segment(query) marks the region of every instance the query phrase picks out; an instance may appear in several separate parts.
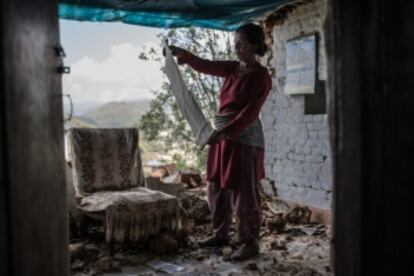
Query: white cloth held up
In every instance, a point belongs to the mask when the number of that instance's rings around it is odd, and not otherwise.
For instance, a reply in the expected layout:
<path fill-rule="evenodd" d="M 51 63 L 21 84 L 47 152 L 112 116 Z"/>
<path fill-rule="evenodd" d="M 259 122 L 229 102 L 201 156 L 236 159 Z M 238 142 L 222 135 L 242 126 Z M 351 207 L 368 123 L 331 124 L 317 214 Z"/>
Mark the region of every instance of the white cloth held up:
<path fill-rule="evenodd" d="M 213 135 L 214 131 L 211 125 L 211 123 L 207 120 L 199 107 L 194 99 L 192 94 L 188 90 L 181 76 L 180 72 L 168 46 L 166 44 L 166 58 L 165 63 L 167 76 L 171 84 L 173 92 L 182 115 L 186 119 L 189 124 L 192 131 L 196 138 L 196 142 L 199 147 L 202 148 L 206 145 L 209 139 Z"/>

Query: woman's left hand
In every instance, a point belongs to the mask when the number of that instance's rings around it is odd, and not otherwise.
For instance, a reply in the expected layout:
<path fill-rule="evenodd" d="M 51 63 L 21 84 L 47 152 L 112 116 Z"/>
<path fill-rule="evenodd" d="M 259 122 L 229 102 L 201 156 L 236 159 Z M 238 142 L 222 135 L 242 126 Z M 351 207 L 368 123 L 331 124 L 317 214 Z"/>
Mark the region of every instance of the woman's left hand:
<path fill-rule="evenodd" d="M 177 58 L 177 63 L 181 65 L 185 63 L 184 60 L 184 56 L 187 51 L 184 49 L 183 48 L 172 45 L 170 45 L 168 46 L 171 51 L 171 54 Z M 163 50 L 163 56 L 166 56 L 166 51 L 164 47 Z"/>

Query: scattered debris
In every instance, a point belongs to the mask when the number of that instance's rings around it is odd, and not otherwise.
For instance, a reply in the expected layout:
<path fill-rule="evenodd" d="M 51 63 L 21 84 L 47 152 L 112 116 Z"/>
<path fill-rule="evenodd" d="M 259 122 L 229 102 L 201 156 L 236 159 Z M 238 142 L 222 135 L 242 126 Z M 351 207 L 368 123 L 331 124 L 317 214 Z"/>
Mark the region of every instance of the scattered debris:
<path fill-rule="evenodd" d="M 166 167 L 167 164 L 164 162 L 159 161 L 155 160 L 153 160 L 146 162 L 144 165 L 144 167 L 150 168 L 150 176 L 155 178 L 159 178 L 160 179 L 168 175 L 168 171 Z"/>
<path fill-rule="evenodd" d="M 100 258 L 95 264 L 95 268 L 97 273 L 99 273 L 115 271 L 119 270 L 119 267 L 116 266 L 112 258 L 108 256 L 107 256 Z"/>
<path fill-rule="evenodd" d="M 199 196 L 193 193 L 184 191 L 180 193 L 178 197 L 184 209 L 186 210 L 189 217 L 198 223 L 203 222 L 209 222 L 210 216 L 210 212 L 209 208 L 208 203 L 206 200 Z"/>
<path fill-rule="evenodd" d="M 179 173 L 177 172 L 173 174 L 166 177 L 159 181 L 163 182 L 161 183 L 170 184 L 180 184 L 181 182 L 179 178 Z"/>
<path fill-rule="evenodd" d="M 246 265 L 246 269 L 254 271 L 258 271 L 258 267 L 256 263 L 251 262 Z"/>
<path fill-rule="evenodd" d="M 149 176 L 145 178 L 146 185 L 148 188 L 152 188 L 149 186 L 161 184 L 162 182 L 160 178 L 158 177 Z"/>
<path fill-rule="evenodd" d="M 310 268 L 304 268 L 295 275 L 297 276 L 316 276 L 321 275 L 321 274 Z"/>
<path fill-rule="evenodd" d="M 196 242 L 214 233 L 210 221 L 210 211 L 205 197 L 206 193 L 206 185 L 200 185 L 195 188 L 181 190 L 177 196 L 190 218 L 191 231 L 189 236 L 176 236 L 175 232 L 162 231 L 159 235 L 135 242 L 116 245 L 113 258 L 108 258 L 103 229 L 97 227 L 86 237 L 71 240 L 70 250 L 71 256 L 71 270 L 74 275 L 97 275 L 109 272 L 114 272 L 118 275 L 156 275 L 164 273 L 178 275 L 299 275 L 303 276 L 326 275 L 332 275 L 329 263 L 330 227 L 319 223 L 309 223 L 311 211 L 305 207 L 295 207 L 290 210 L 288 205 L 281 200 L 265 196 L 262 200 L 262 225 L 260 237 L 261 253 L 256 259 L 238 263 L 231 262 L 229 258 L 238 245 L 236 241 L 237 229 L 235 222 L 230 226 L 231 245 L 221 248 L 200 248 Z M 176 172 L 162 179 L 163 185 L 170 185 L 180 172 Z M 154 179 L 160 183 L 161 179 Z"/>
<path fill-rule="evenodd" d="M 267 219 L 267 220 L 266 224 L 269 231 L 272 232 L 280 233 L 284 231 L 286 224 L 286 222 L 284 218 L 282 213 L 276 215 L 272 218 Z"/>
<path fill-rule="evenodd" d="M 90 259 L 96 258 L 100 252 L 100 251 L 97 245 L 92 243 L 87 243 L 84 247 L 84 254 L 85 258 Z"/>
<path fill-rule="evenodd" d="M 305 207 L 298 206 L 296 206 L 290 210 L 286 215 L 285 213 L 284 219 L 288 222 L 294 224 L 306 224 L 310 223 L 311 216 L 312 212 L 311 211 L 308 207 L 304 206 Z"/>
<path fill-rule="evenodd" d="M 230 258 L 232 253 L 233 253 L 233 251 L 231 247 L 230 246 L 226 246 L 221 249 L 221 253 L 224 261 L 228 261 L 232 258 Z"/>
<path fill-rule="evenodd" d="M 162 261 L 158 259 L 155 259 L 150 261 L 146 264 L 157 271 L 164 272 L 170 274 L 172 274 L 183 271 L 184 269 L 183 267 L 179 266 L 166 262 Z"/>
<path fill-rule="evenodd" d="M 306 224 L 308 225 L 303 225 L 296 228 L 298 228 L 304 233 L 307 235 L 311 236 L 314 235 L 320 235 L 324 233 L 325 233 L 325 225 L 321 224 L 315 224 L 317 225 L 311 224 Z"/>
<path fill-rule="evenodd" d="M 189 168 L 182 169 L 178 171 L 177 170 L 174 164 L 166 164 L 153 168 L 153 169 L 149 177 L 146 178 L 146 186 L 151 189 L 155 190 L 159 190 L 172 195 L 177 196 L 180 191 L 184 189 L 192 189 L 200 187 L 205 186 L 206 182 L 205 178 L 202 177 L 200 171 Z"/>
<path fill-rule="evenodd" d="M 184 189 L 184 185 L 180 182 L 176 182 L 171 178 L 175 176 L 174 175 L 166 177 L 162 181 L 160 178 L 154 177 L 151 176 L 146 178 L 146 187 L 150 189 L 155 190 L 161 191 L 174 196 L 177 196 L 180 191 Z"/>
<path fill-rule="evenodd" d="M 277 195 L 277 190 L 274 181 L 266 178 L 260 181 L 261 187 L 264 193 L 268 196 L 272 197 L 276 197 Z"/>
<path fill-rule="evenodd" d="M 78 259 L 76 259 L 73 263 L 72 261 L 71 270 L 75 272 L 78 271 L 82 270 L 84 268 L 85 264 L 86 263 Z"/>
<path fill-rule="evenodd" d="M 167 164 L 163 162 L 154 161 L 150 162 L 147 162 L 146 167 L 150 168 L 149 178 L 157 178 L 161 180 L 165 183 L 181 183 L 187 188 L 194 188 L 206 184 L 205 180 L 202 176 L 200 171 L 190 168 L 184 168 L 177 171 L 176 164 Z"/>
<path fill-rule="evenodd" d="M 274 214 L 285 213 L 289 211 L 289 205 L 282 200 L 280 199 L 273 199 L 270 201 L 265 201 L 265 208 L 266 208 Z"/>
<path fill-rule="evenodd" d="M 168 175 L 172 175 L 176 173 L 177 171 L 176 164 L 172 163 L 173 164 L 166 164 L 165 167 L 166 171 L 167 169 Z"/>
<path fill-rule="evenodd" d="M 287 250 L 286 243 L 282 241 L 274 240 L 269 243 L 269 248 L 272 250 Z"/>
<path fill-rule="evenodd" d="M 151 177 L 158 178 L 163 178 L 168 175 L 168 171 L 163 167 L 159 167 L 161 168 L 153 168 L 151 172 Z"/>
<path fill-rule="evenodd" d="M 189 257 L 198 261 L 202 261 L 209 258 L 210 257 L 212 253 L 211 249 L 207 248 L 199 248 L 189 253 Z"/>
<path fill-rule="evenodd" d="M 152 240 L 151 239 L 149 247 L 151 251 L 158 254 L 162 254 L 174 252 L 178 247 L 178 243 L 175 234 L 169 231 L 164 231 L 158 235 Z"/>
<path fill-rule="evenodd" d="M 143 273 L 138 273 L 137 276 L 155 276 L 156 274 L 152 272 L 141 272 Z"/>
<path fill-rule="evenodd" d="M 84 255 L 84 242 L 77 242 L 69 245 L 69 250 L 70 258 L 72 261 L 76 259 L 82 259 Z"/>
<path fill-rule="evenodd" d="M 201 172 L 190 168 L 180 169 L 179 172 L 178 177 L 181 183 L 187 185 L 187 188 L 195 188 L 199 186 L 204 184 L 203 178 L 201 176 Z"/>

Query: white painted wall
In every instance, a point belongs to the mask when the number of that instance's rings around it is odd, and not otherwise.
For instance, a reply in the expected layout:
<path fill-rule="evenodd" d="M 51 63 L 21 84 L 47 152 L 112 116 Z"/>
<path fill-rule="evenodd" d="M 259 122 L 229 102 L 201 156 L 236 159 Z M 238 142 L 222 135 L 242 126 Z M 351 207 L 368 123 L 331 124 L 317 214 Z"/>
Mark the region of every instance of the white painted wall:
<path fill-rule="evenodd" d="M 304 95 L 291 96 L 284 94 L 284 86 L 286 79 L 286 41 L 299 36 L 315 32 L 319 32 L 319 63 L 318 74 L 320 80 L 326 80 L 327 76 L 326 59 L 324 44 L 323 24 L 326 14 L 326 4 L 324 0 L 317 0 L 299 7 L 291 12 L 283 24 L 274 26 L 273 33 L 273 57 L 272 64 L 276 69 L 276 75 L 273 79 L 273 90 L 263 108 L 261 116 L 264 129 L 266 144 L 265 165 L 267 178 L 274 180 L 279 196 L 285 199 L 322 208 L 331 208 L 332 189 L 331 152 L 329 146 L 329 139 L 327 115 L 304 115 Z"/>

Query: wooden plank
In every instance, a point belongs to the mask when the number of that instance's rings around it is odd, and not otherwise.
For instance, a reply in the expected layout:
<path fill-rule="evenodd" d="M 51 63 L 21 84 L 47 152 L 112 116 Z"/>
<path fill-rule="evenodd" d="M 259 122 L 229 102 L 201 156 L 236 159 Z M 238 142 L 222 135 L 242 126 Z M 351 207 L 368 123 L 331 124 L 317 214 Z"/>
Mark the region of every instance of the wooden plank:
<path fill-rule="evenodd" d="M 61 86 L 61 76 L 55 72 L 61 61 L 56 55 L 54 47 L 59 41 L 57 9 L 57 1 L 35 0 L 11 1 L 3 2 L 1 13 L 3 22 L 7 22 L 2 29 L 2 68 L 6 68 L 4 74 L 4 125 L 7 153 L 3 161 L 7 164 L 7 197 L 9 201 L 8 228 L 10 232 L 10 271 L 9 275 L 31 275 L 35 276 L 54 275 L 68 275 L 67 220 L 66 214 L 64 161 Z"/>
<path fill-rule="evenodd" d="M 369 100 L 375 108 L 365 113 L 373 118 L 367 123 L 375 126 L 369 138 L 380 137 L 374 145 L 367 140 L 367 145 L 371 145 L 369 155 L 372 166 L 368 179 L 372 188 L 376 187 L 377 193 L 371 215 L 376 225 L 371 224 L 371 233 L 380 231 L 381 236 L 374 237 L 368 233 L 372 240 L 373 251 L 378 248 L 378 241 L 381 241 L 381 256 L 372 253 L 372 263 L 380 261 L 381 265 L 376 272 L 383 275 L 405 275 L 408 270 L 412 269 L 412 261 L 414 257 L 412 251 L 414 227 L 412 222 L 414 174 L 414 92 L 414 3 L 406 0 L 403 5 L 396 2 L 382 0 L 376 3 L 377 7 L 376 27 L 380 31 L 377 39 L 380 46 L 377 57 L 372 57 L 373 61 L 367 65 L 367 70 L 373 66 L 380 69 L 380 73 L 370 82 L 373 88 L 369 90 Z M 381 83 L 380 90 L 375 89 L 374 83 Z M 383 227 L 378 227 L 378 222 L 382 222 Z M 379 65 L 375 60 L 382 60 Z M 376 158 L 382 161 L 373 162 Z M 377 187 L 376 182 L 383 184 Z M 366 51 L 370 50 L 368 45 Z M 373 124 L 378 121 L 382 123 Z"/>
<path fill-rule="evenodd" d="M 5 160 L 7 153 L 7 145 L 5 139 L 5 133 L 4 131 L 5 127 L 4 122 L 5 118 L 4 93 L 0 93 L 0 256 L 2 256 L 0 260 L 0 275 L 10 275 L 9 266 L 9 244 L 8 246 L 9 234 L 8 228 L 9 224 L 8 217 L 9 212 L 8 208 L 7 177 L 5 173 L 7 170 L 7 164 Z M 4 85 L 4 80 L 3 78 L 4 74 L 3 70 L 0 70 L 0 83 Z M 3 54 L 0 58 L 0 62 L 3 62 Z M 0 91 L 4 91 L 4 87 L 2 87 Z"/>
<path fill-rule="evenodd" d="M 326 25 L 326 31 L 328 62 L 328 73 L 330 88 L 328 116 L 331 136 L 331 143 L 333 159 L 333 209 L 334 213 L 333 228 L 333 243 L 332 247 L 335 275 L 360 275 L 361 265 L 361 210 L 362 206 L 361 197 L 362 176 L 361 163 L 361 142 L 360 138 L 361 124 L 361 71 L 361 55 L 358 43 L 358 34 L 360 26 L 360 11 L 354 8 L 355 3 L 344 1 L 337 1 L 331 0 L 328 5 L 328 17 Z M 346 17 L 351 10 L 353 14 L 353 21 L 347 21 Z M 352 205 L 350 200 L 352 197 Z"/>

